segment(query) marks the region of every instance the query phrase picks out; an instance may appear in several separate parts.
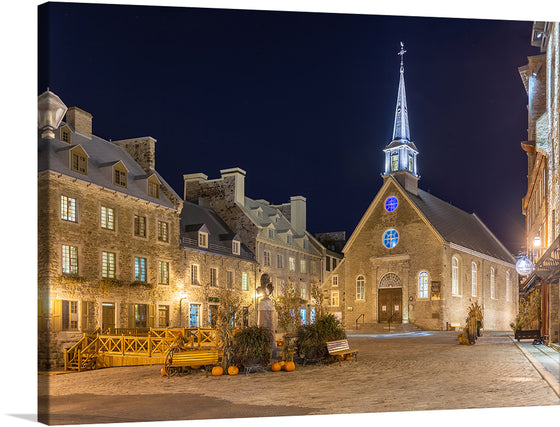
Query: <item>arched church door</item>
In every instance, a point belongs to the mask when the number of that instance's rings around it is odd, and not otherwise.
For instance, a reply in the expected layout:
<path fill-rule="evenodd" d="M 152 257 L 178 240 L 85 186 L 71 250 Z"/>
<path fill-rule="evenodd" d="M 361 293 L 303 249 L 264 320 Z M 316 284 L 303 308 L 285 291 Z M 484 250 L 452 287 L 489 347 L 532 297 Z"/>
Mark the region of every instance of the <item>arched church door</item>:
<path fill-rule="evenodd" d="M 392 323 L 402 323 L 402 284 L 400 278 L 395 273 L 387 273 L 380 280 L 378 292 L 378 318 L 380 323 L 386 323 L 390 321 Z"/>

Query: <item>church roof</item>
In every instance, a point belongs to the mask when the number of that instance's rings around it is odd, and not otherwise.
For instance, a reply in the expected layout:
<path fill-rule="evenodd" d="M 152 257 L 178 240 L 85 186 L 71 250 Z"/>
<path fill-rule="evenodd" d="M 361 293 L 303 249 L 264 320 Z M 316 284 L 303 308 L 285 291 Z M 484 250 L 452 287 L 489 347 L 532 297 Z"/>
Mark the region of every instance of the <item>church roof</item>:
<path fill-rule="evenodd" d="M 440 199 L 425 191 L 418 189 L 418 195 L 407 192 L 403 189 L 410 199 L 423 214 L 444 240 L 507 262 L 514 263 L 514 259 L 510 253 L 475 214 L 470 214 Z"/>

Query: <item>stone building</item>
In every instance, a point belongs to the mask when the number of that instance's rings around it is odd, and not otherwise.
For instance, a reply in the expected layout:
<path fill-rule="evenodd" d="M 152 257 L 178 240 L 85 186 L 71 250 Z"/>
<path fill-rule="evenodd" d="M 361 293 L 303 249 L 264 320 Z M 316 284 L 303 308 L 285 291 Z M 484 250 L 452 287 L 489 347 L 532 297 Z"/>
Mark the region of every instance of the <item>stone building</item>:
<path fill-rule="evenodd" d="M 445 330 L 455 327 L 464 327 L 469 305 L 476 302 L 483 308 L 485 329 L 507 330 L 517 311 L 517 277 L 513 257 L 475 214 L 469 214 L 418 188 L 417 148 L 410 138 L 402 58 L 392 141 L 385 148 L 385 169 L 383 175 L 383 184 L 352 234 L 343 249 L 344 258 L 325 279 L 323 286 L 330 296 L 330 311 L 343 320 L 347 327 L 353 327 L 357 323 L 412 323 L 423 329 Z"/>
<path fill-rule="evenodd" d="M 182 306 L 184 313 L 179 326 L 196 327 L 215 327 L 217 309 L 221 293 L 225 289 L 232 291 L 239 295 L 243 303 L 243 322 L 245 326 L 257 324 L 257 311 L 255 306 L 258 265 L 253 254 L 238 237 L 211 208 L 184 202 L 181 218 L 181 244 L 185 250 L 184 259 L 186 276 L 184 280 L 187 291 L 184 295 L 185 301 Z"/>
<path fill-rule="evenodd" d="M 211 207 L 245 245 L 250 252 L 254 253 L 259 264 L 259 270 L 255 282 L 260 284 L 260 275 L 267 274 L 270 278 L 274 287 L 273 296 L 280 295 L 284 286 L 294 286 L 298 290 L 302 301 L 300 311 L 304 323 L 314 318 L 314 310 L 311 295 L 311 286 L 320 285 L 324 247 L 306 230 L 306 198 L 301 196 L 292 196 L 289 203 L 275 205 L 263 199 L 255 200 L 245 196 L 245 171 L 239 168 L 221 170 L 221 177 L 210 181 L 204 173 L 184 174 L 184 198 L 186 202 Z"/>
<path fill-rule="evenodd" d="M 155 139 L 148 137 L 116 141 L 107 141 L 92 134 L 92 115 L 76 107 L 67 108 L 55 94 L 48 91 L 39 96 L 38 187 L 38 353 L 40 369 L 62 365 L 65 348 L 73 344 L 86 332 L 99 328 L 117 333 L 120 329 L 133 329 L 193 326 L 207 327 L 213 323 L 211 314 L 219 297 L 219 288 L 237 287 L 249 308 L 254 305 L 256 264 L 252 253 L 244 246 L 236 247 L 237 236 L 222 241 L 230 250 L 212 242 L 213 236 L 232 235 L 227 227 L 216 225 L 211 211 L 197 208 L 187 203 L 184 210 L 182 200 L 155 169 Z M 182 228 L 197 223 L 203 224 L 202 228 L 210 231 L 209 246 L 200 248 L 190 243 Z M 197 263 L 200 283 L 192 283 L 192 266 Z M 217 271 L 219 276 L 208 278 L 212 271 Z M 246 285 L 241 282 L 245 274 L 249 276 Z"/>
<path fill-rule="evenodd" d="M 522 210 L 526 220 L 526 241 L 527 253 L 534 263 L 535 271 L 522 281 L 522 294 L 526 296 L 536 290 L 541 290 L 541 332 L 549 342 L 559 343 L 560 327 L 559 315 L 560 295 L 559 287 L 560 275 L 560 161 L 559 98 L 560 72 L 559 23 L 535 22 L 533 26 L 531 44 L 541 49 L 542 54 L 529 57 L 527 64 L 519 68 L 520 75 L 528 95 L 528 140 L 521 143 L 522 148 L 528 156 L 527 192 L 522 201 Z"/>

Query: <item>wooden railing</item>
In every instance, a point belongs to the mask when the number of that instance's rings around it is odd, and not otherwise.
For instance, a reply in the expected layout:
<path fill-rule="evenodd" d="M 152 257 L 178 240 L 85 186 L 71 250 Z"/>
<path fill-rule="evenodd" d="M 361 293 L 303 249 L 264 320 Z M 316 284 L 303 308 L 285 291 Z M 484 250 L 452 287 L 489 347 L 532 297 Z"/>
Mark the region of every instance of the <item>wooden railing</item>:
<path fill-rule="evenodd" d="M 96 359 L 99 354 L 142 356 L 150 357 L 155 356 L 164 356 L 171 347 L 183 339 L 182 345 L 188 348 L 220 348 L 220 344 L 216 329 L 190 328 L 172 328 L 158 329 L 150 328 L 148 335 L 137 336 L 123 334 L 119 335 L 105 334 L 98 329 L 91 334 L 86 334 L 75 344 L 65 351 L 65 370 L 83 370 L 94 369 Z"/>

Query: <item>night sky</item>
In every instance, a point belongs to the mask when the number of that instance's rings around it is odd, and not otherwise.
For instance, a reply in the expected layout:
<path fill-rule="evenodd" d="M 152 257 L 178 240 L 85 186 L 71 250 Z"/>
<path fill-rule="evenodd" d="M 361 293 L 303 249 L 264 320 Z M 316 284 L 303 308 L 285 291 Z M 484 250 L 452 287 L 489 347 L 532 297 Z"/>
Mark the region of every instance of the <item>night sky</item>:
<path fill-rule="evenodd" d="M 156 138 L 156 168 L 179 195 L 183 196 L 183 174 L 201 172 L 218 179 L 219 170 L 238 166 L 246 171 L 246 195 L 254 199 L 263 198 L 275 204 L 288 202 L 291 195 L 306 196 L 309 232 L 346 231 L 348 238 L 383 183 L 384 148 L 391 140 L 399 73 L 399 41 L 405 42 L 405 75 L 411 136 L 419 151 L 420 187 L 466 211 L 475 212 L 514 255 L 524 246 L 524 222 L 520 203 L 526 189 L 527 160 L 519 142 L 527 139 L 527 97 L 517 68 L 527 63 L 527 56 L 541 53 L 530 45 L 532 22 L 292 12 L 279 12 L 120 5 L 52 4 L 39 12 L 39 78 L 37 95 L 49 87 L 68 106 L 77 106 L 93 114 L 93 133 L 111 140 L 148 136 Z"/>

